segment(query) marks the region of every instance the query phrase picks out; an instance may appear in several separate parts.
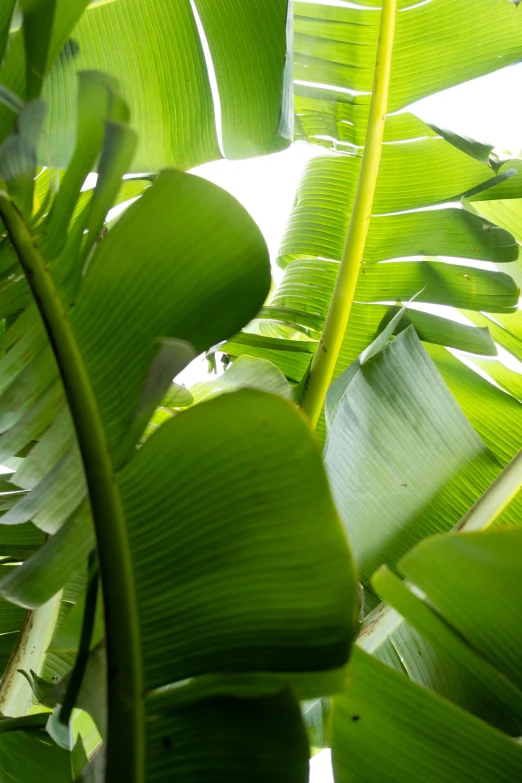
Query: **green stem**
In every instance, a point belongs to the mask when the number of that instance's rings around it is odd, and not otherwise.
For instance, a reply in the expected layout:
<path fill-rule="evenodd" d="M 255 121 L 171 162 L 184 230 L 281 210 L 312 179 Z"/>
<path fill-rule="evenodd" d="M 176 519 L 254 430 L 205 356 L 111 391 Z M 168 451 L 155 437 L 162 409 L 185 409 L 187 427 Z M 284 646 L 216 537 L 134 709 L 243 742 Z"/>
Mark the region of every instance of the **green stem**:
<path fill-rule="evenodd" d="M 93 630 L 94 626 L 98 591 L 98 585 L 99 577 L 95 554 L 93 551 L 89 557 L 89 576 L 80 641 L 78 653 L 60 712 L 59 719 L 62 724 L 68 726 L 81 687 L 88 661 Z"/>
<path fill-rule="evenodd" d="M 387 108 L 395 25 L 397 0 L 383 0 L 373 91 L 371 102 L 363 158 L 350 223 L 337 278 L 322 335 L 312 366 L 308 382 L 301 403 L 301 408 L 308 414 L 311 424 L 315 427 L 323 407 L 326 393 L 331 382 L 348 323 L 365 246 L 372 210 L 380 161 L 385 118 Z"/>
<path fill-rule="evenodd" d="M 484 529 L 490 526 L 512 500 L 522 487 L 522 451 L 521 449 L 502 471 L 488 488 L 462 518 L 453 529 L 452 532 L 470 532 Z"/>
<path fill-rule="evenodd" d="M 114 467 L 93 390 L 76 341 L 67 309 L 62 300 L 46 263 L 35 243 L 22 217 L 9 198 L 4 183 L 0 183 L 0 213 L 38 306 L 54 351 L 72 415 L 84 466 L 96 534 L 105 609 L 108 669 L 108 709 L 107 782 L 124 780 L 128 783 L 141 783 L 144 778 L 144 720 L 141 651 L 132 563 L 123 508 L 116 480 Z"/>
<path fill-rule="evenodd" d="M 479 498 L 452 529 L 450 533 L 474 532 L 486 529 L 494 522 L 522 488 L 522 450 L 520 450 Z M 365 618 L 356 644 L 367 652 L 374 652 L 403 622 L 402 616 L 393 608 L 382 602 Z"/>
<path fill-rule="evenodd" d="M 21 717 L 13 718 L 0 719 L 0 734 L 16 731 L 29 731 L 33 730 L 44 729 L 49 719 L 50 714 L 48 711 L 43 713 L 38 713 Z"/>
<path fill-rule="evenodd" d="M 357 646 L 369 653 L 375 652 L 388 638 L 393 632 L 399 628 L 403 621 L 403 617 L 394 609 L 383 601 L 379 605 L 366 616 L 363 622 L 362 627 L 356 642 Z"/>

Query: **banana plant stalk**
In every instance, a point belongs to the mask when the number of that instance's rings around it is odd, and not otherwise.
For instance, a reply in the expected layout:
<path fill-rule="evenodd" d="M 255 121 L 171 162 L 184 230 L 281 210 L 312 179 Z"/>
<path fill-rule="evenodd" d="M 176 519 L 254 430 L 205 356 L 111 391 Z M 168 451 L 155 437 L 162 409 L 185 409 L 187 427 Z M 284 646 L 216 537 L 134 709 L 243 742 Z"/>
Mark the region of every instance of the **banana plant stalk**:
<path fill-rule="evenodd" d="M 313 361 L 307 385 L 300 406 L 307 414 L 314 428 L 320 416 L 328 388 L 331 382 L 348 323 L 369 227 L 380 162 L 385 119 L 387 109 L 396 16 L 397 0 L 384 0 L 382 10 L 373 89 L 362 163 L 347 236 L 332 298 L 319 345 Z"/>

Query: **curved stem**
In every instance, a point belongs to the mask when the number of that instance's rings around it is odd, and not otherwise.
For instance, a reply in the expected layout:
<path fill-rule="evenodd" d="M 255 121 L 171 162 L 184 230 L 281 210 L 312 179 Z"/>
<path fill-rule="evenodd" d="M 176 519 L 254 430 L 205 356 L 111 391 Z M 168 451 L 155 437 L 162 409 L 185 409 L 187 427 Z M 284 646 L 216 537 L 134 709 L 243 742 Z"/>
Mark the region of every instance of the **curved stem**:
<path fill-rule="evenodd" d="M 79 648 L 76 660 L 59 715 L 59 719 L 62 724 L 68 726 L 81 688 L 89 657 L 92 635 L 94 627 L 98 590 L 99 575 L 94 550 L 89 557 L 89 566 L 88 571 L 89 577 Z"/>
<path fill-rule="evenodd" d="M 14 718 L 26 715 L 34 701 L 33 693 L 29 684 L 19 670 L 34 670 L 39 674 L 56 625 L 61 601 L 61 591 L 36 610 L 29 610 L 26 614 L 23 624 L 3 675 L 0 685 L 0 712 Z"/>
<path fill-rule="evenodd" d="M 313 426 L 317 424 L 335 368 L 348 323 L 369 227 L 380 161 L 385 117 L 387 108 L 397 0 L 383 0 L 373 93 L 370 108 L 363 158 L 348 232 L 337 278 L 322 335 L 312 366 L 309 379 L 300 406 L 308 415 Z"/>
<path fill-rule="evenodd" d="M 108 670 L 108 707 L 107 782 L 124 780 L 128 783 L 141 783 L 144 778 L 144 714 L 140 639 L 132 564 L 124 514 L 112 460 L 94 393 L 75 338 L 67 309 L 62 300 L 46 263 L 35 243 L 23 218 L 9 198 L 4 184 L 0 182 L 0 215 L 5 225 L 39 309 L 55 354 L 74 423 L 84 466 L 96 534 L 105 610 Z"/>

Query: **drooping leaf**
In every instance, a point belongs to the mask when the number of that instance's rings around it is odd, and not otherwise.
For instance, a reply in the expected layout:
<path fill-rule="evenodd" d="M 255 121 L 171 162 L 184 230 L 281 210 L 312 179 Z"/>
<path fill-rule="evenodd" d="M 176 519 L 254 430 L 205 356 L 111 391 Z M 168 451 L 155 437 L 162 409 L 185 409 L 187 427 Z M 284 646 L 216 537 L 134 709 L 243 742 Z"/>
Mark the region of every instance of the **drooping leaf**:
<path fill-rule="evenodd" d="M 120 480 L 129 529 L 141 626 L 146 689 L 210 671 L 310 671 L 318 669 L 319 659 L 324 669 L 340 666 L 346 658 L 355 600 L 346 567 L 346 550 L 340 525 L 327 521 L 332 511 L 315 446 L 308 438 L 306 427 L 289 403 L 271 395 L 249 390 L 221 396 L 174 418 L 157 431 L 122 472 Z M 167 568 L 174 576 L 166 586 L 162 576 Z M 346 625 L 335 630 L 340 615 L 346 615 Z M 167 523 L 174 511 L 175 537 Z M 337 551 L 338 567 L 330 560 Z M 208 508 L 207 497 L 213 497 L 212 508 Z M 295 558 L 296 570 L 287 566 Z M 330 566 L 324 569 L 328 552 Z"/>
<path fill-rule="evenodd" d="M 261 234 L 253 230 L 250 217 L 235 201 L 218 188 L 198 178 L 172 171 L 164 171 L 139 201 L 132 205 L 99 247 L 90 264 L 73 317 L 75 331 L 107 429 L 110 443 L 126 452 L 135 444 L 127 436 L 130 422 L 138 403 L 147 372 L 156 350 L 154 342 L 157 337 L 172 337 L 190 342 L 198 352 L 234 333 L 262 303 L 270 278 L 264 262 L 265 247 Z M 149 308 L 137 313 L 134 302 L 143 298 L 145 291 L 149 291 Z M 99 322 L 96 312 L 101 308 L 105 311 L 103 330 L 93 330 L 93 321 Z M 237 307 L 231 309 L 226 305 L 237 286 Z M 127 346 L 132 349 L 132 358 L 122 362 Z M 208 302 L 212 302 L 214 318 L 208 319 Z M 167 204 L 175 204 L 176 208 L 166 216 Z M 130 266 L 134 269 L 132 276 L 126 273 Z M 227 263 L 215 263 L 226 257 Z M 200 287 L 204 278 L 205 290 Z"/>
<path fill-rule="evenodd" d="M 334 383 L 336 413 L 331 420 L 324 456 L 334 495 L 364 581 L 368 580 L 375 569 L 383 562 L 393 566 L 401 555 L 422 538 L 431 533 L 450 529 L 496 475 L 500 468 L 460 410 L 411 327 L 392 340 L 389 345 L 360 366 L 353 375 L 349 369 Z M 345 381 L 345 391 L 338 385 Z"/>

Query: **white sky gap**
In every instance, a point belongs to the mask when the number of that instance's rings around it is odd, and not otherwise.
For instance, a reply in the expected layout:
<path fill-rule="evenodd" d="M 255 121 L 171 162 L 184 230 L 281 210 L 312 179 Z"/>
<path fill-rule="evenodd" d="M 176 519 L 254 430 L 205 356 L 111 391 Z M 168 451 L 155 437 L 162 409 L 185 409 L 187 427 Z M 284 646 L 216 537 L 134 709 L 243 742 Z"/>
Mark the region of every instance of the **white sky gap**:
<path fill-rule="evenodd" d="M 190 0 L 190 4 L 193 12 L 201 43 L 206 63 L 210 86 L 213 101 L 217 140 L 221 154 L 225 157 L 222 127 L 222 114 L 221 105 L 217 80 L 211 52 L 203 25 L 196 5 L 195 0 Z"/>

